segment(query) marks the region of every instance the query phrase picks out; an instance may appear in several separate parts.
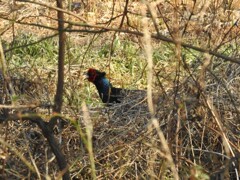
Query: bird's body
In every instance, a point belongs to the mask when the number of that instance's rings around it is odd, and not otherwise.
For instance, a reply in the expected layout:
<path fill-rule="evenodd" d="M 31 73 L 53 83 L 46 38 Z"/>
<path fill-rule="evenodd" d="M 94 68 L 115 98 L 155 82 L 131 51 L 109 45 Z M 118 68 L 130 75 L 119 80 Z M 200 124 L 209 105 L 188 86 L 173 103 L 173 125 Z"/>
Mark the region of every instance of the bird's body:
<path fill-rule="evenodd" d="M 95 69 L 89 69 L 87 73 L 88 78 L 87 79 L 95 85 L 98 91 L 100 97 L 103 103 L 120 103 L 122 98 L 123 98 L 122 91 L 122 89 L 121 88 L 117 88 L 113 87 L 109 80 L 105 77 L 106 73 L 105 72 L 101 72 Z"/>
<path fill-rule="evenodd" d="M 113 87 L 109 80 L 109 79 L 106 78 L 106 74 L 105 72 L 101 72 L 95 69 L 90 68 L 86 73 L 88 81 L 92 82 L 96 87 L 98 91 L 98 93 L 103 103 L 121 103 L 124 101 L 135 101 L 140 98 L 141 100 L 142 98 L 140 97 L 145 97 L 146 95 L 146 91 L 140 90 L 130 90 L 119 88 Z"/>

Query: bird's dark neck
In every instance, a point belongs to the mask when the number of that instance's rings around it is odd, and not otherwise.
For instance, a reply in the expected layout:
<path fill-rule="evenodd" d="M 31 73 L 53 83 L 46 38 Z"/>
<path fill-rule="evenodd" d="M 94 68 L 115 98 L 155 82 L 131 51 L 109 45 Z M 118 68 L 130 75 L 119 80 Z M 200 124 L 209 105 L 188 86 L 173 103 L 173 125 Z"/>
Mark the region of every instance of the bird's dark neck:
<path fill-rule="evenodd" d="M 106 94 L 110 93 L 109 92 L 109 89 L 112 87 L 109 81 L 106 77 L 100 77 L 102 78 L 97 78 L 94 82 L 95 85 L 99 93 Z"/>

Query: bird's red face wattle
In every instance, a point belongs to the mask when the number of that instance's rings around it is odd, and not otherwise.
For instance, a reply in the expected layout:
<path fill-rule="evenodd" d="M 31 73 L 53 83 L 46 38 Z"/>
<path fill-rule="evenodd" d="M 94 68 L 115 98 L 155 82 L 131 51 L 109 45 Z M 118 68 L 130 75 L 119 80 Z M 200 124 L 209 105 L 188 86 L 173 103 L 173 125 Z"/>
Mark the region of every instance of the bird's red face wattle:
<path fill-rule="evenodd" d="M 88 78 L 87 76 L 88 81 L 93 82 L 94 82 L 97 76 L 97 72 L 96 69 L 90 68 L 87 73 Z"/>

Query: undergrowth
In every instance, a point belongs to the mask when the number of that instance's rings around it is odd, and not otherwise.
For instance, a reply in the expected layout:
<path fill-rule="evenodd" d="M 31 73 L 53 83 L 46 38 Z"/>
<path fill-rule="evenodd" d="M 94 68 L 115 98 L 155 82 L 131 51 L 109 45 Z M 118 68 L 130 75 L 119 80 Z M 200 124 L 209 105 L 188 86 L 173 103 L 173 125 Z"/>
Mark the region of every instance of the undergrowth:
<path fill-rule="evenodd" d="M 100 47 L 91 47 L 87 50 L 94 53 L 85 53 L 88 47 L 83 47 L 75 46 L 68 42 L 69 50 L 65 53 L 68 54 L 65 67 L 65 76 L 64 107 L 63 113 L 68 117 L 81 119 L 78 114 L 81 113 L 81 106 L 82 102 L 86 102 L 90 108 L 91 117 L 94 125 L 94 139 L 93 144 L 98 143 L 93 147 L 98 148 L 94 150 L 96 156 L 95 159 L 100 176 L 111 178 L 123 178 L 134 172 L 130 163 L 131 159 L 130 157 L 140 153 L 135 151 L 135 146 L 145 146 L 138 142 L 132 144 L 133 152 L 124 153 L 124 148 L 123 144 L 128 144 L 133 134 L 131 134 L 133 124 L 139 124 L 141 130 L 141 124 L 146 124 L 145 114 L 148 110 L 142 105 L 129 114 L 117 108 L 110 110 L 108 117 L 97 109 L 101 107 L 95 87 L 86 81 L 83 74 L 90 66 L 107 72 L 109 78 L 114 85 L 130 89 L 146 89 L 145 74 L 146 63 L 143 57 L 143 50 L 137 45 L 127 41 L 119 39 L 110 60 L 107 54 L 103 56 L 102 53 L 106 50 L 110 53 L 106 46 Z M 47 91 L 49 98 L 47 103 L 52 103 L 54 93 L 54 89 L 53 85 L 56 80 L 56 65 L 57 52 L 56 39 L 48 40 L 29 46 L 14 49 L 11 53 L 7 53 L 7 58 L 11 75 L 15 77 L 23 76 L 27 80 L 34 80 L 38 83 L 40 79 L 42 83 L 38 88 L 43 89 L 43 92 Z M 174 58 L 174 48 L 166 44 L 161 44 L 161 46 L 154 46 L 153 59 L 155 63 L 155 72 L 160 82 L 156 80 L 155 91 L 160 92 L 158 97 L 163 97 L 158 83 L 162 83 L 165 89 L 171 89 L 173 84 L 176 64 L 169 59 Z M 78 134 L 68 132 L 79 128 L 80 124 L 74 124 L 73 128 L 71 125 L 66 129 L 63 142 L 66 142 L 66 154 L 73 148 L 75 153 L 70 153 L 72 157 L 79 158 L 80 162 L 83 160 L 85 150 L 80 146 L 75 143 L 85 136 L 83 131 L 80 137 Z M 185 66 L 194 67 L 193 76 L 197 75 L 199 70 L 198 54 L 193 51 L 183 51 L 183 57 L 186 59 Z M 22 46 L 37 41 L 37 39 L 31 36 L 19 36 L 12 47 Z M 102 148 L 107 148 L 103 151 L 110 151 L 109 153 L 116 153 L 125 154 L 122 160 L 114 158 L 107 163 L 103 153 L 98 151 Z M 162 99 L 157 114 L 163 118 L 165 113 L 171 113 L 171 107 L 164 107 L 169 104 Z M 105 168 L 108 172 L 108 167 L 120 165 L 124 166 L 119 168 L 119 173 L 114 176 L 102 174 Z M 115 144 L 101 144 L 101 139 L 106 139 L 117 136 Z M 79 166 L 77 161 L 73 161 L 68 157 L 69 162 L 72 162 L 71 167 L 71 172 L 77 170 Z M 179 173 L 182 177 L 191 172 L 186 171 L 186 167 L 182 167 Z M 184 103 L 187 94 L 183 95 L 179 92 L 179 102 Z M 138 169 L 140 174 L 147 168 L 142 163 Z M 87 178 L 85 170 L 81 170 L 81 174 L 76 174 L 77 177 L 81 176 Z M 135 111 L 139 113 L 144 113 L 140 119 L 134 116 Z M 163 130 L 167 123 L 171 123 L 175 124 L 177 122 L 166 122 L 162 118 Z M 183 128 L 190 128 L 188 122 L 182 122 Z M 147 143 L 144 151 L 149 151 L 152 147 Z M 129 131 L 125 126 L 124 122 L 130 121 Z M 201 169 L 196 166 L 196 171 L 202 171 L 199 176 L 205 176 Z M 189 73 L 182 70 L 181 79 Z M 148 141 L 149 136 L 145 135 L 141 141 Z M 169 175 L 165 174 L 159 174 L 159 177 L 164 176 L 171 179 Z M 198 125 L 193 122 L 189 122 L 193 124 L 193 129 L 198 128 L 194 126 L 203 126 Z M 34 99 L 42 98 L 43 94 L 38 96 L 34 96 Z M 174 96 L 168 95 L 167 102 Z M 158 167 L 158 162 L 162 159 L 156 160 L 155 166 Z M 97 156 L 103 157 L 105 164 Z M 107 165 L 111 161 L 116 161 L 116 163 Z M 81 59 L 84 53 L 86 54 L 85 59 Z M 185 111 L 181 104 L 180 111 Z M 216 71 L 220 70 L 220 66 L 214 69 Z M 133 133 L 145 133 L 140 131 L 132 132 Z M 99 37 L 95 42 L 103 40 Z M 78 157 L 80 151 L 83 157 Z M 111 150 L 112 145 L 117 147 Z M 114 129 L 106 129 L 109 126 Z M 152 156 L 154 151 L 148 155 Z M 146 159 L 151 157 L 140 157 Z M 124 128 L 118 132 L 119 128 Z M 162 112 L 161 108 L 166 109 Z M 24 133 L 29 133 L 24 131 L 20 130 Z M 10 47 L 9 43 L 6 47 Z M 128 136 L 128 140 L 124 139 Z M 83 146 L 87 146 L 86 142 Z M 201 163 L 199 165 L 206 166 Z M 87 166 L 83 168 L 91 168 Z M 115 112 L 112 115 L 111 111 Z M 126 118 L 131 115 L 132 117 Z"/>

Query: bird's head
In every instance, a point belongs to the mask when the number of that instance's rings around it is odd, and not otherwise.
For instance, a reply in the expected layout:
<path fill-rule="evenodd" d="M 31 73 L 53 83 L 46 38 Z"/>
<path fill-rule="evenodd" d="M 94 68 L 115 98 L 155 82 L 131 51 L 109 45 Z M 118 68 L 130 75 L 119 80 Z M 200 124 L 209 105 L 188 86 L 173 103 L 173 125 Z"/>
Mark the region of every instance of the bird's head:
<path fill-rule="evenodd" d="M 97 79 L 102 79 L 100 78 L 105 77 L 106 73 L 105 72 L 101 72 L 95 69 L 91 68 L 89 68 L 87 72 L 86 71 L 86 75 L 88 80 L 89 81 L 94 83 Z"/>

